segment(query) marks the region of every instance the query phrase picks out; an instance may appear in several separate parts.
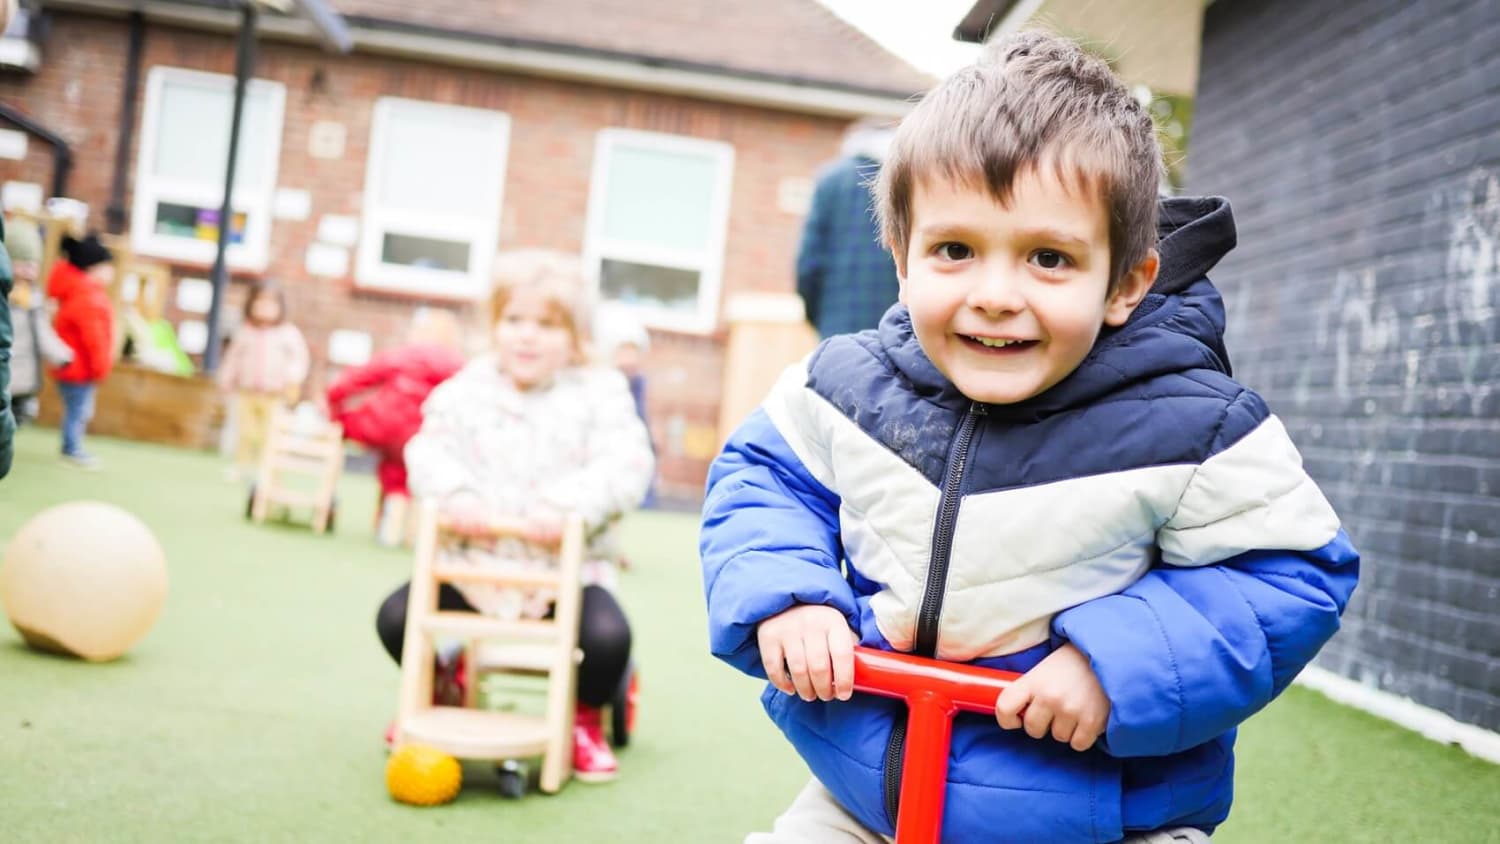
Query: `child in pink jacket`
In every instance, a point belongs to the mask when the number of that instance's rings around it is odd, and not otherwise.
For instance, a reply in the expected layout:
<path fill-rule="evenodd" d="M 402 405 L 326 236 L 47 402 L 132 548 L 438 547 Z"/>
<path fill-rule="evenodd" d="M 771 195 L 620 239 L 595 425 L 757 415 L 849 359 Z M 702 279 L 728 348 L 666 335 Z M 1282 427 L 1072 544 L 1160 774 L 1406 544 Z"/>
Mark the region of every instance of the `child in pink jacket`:
<path fill-rule="evenodd" d="M 217 376 L 219 386 L 232 399 L 238 434 L 234 457 L 236 471 L 249 473 L 259 457 L 273 411 L 296 400 L 308 373 L 310 356 L 302 333 L 287 320 L 285 297 L 280 287 L 269 281 L 256 284 L 246 302 L 243 321 L 231 338 Z"/>

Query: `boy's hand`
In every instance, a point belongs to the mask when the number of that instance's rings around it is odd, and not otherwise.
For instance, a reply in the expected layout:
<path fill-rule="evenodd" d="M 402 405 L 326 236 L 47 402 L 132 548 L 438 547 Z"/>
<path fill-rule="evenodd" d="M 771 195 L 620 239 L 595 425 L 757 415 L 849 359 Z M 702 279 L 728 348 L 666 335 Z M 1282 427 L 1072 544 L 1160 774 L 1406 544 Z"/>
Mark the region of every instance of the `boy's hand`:
<path fill-rule="evenodd" d="M 805 604 L 793 607 L 761 622 L 757 631 L 758 642 L 768 679 L 778 689 L 789 694 L 796 693 L 805 700 L 848 700 L 853 694 L 853 648 L 858 640 L 841 611 L 825 605 Z"/>
<path fill-rule="evenodd" d="M 1030 737 L 1041 739 L 1050 732 L 1053 738 L 1081 752 L 1091 747 L 1102 733 L 1107 724 L 1111 706 L 1086 656 L 1070 643 L 1060 647 L 1004 690 L 997 700 L 996 714 L 1000 727 L 1007 729 L 1023 728 Z"/>

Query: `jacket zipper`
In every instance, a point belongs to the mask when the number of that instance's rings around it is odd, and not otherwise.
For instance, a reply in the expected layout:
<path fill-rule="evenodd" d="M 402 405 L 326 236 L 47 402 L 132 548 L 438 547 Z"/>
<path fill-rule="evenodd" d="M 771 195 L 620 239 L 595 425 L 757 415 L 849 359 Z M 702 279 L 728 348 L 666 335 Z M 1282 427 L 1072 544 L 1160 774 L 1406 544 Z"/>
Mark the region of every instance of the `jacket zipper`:
<path fill-rule="evenodd" d="M 915 633 L 913 653 L 928 658 L 934 657 L 937 649 L 938 631 L 963 481 L 969 448 L 980 416 L 987 415 L 984 405 L 973 401 L 956 435 L 946 468 L 945 479 L 934 529 L 929 567 Z M 907 724 L 904 718 L 896 721 L 892 729 L 885 753 L 884 784 L 885 805 L 890 821 L 894 824 L 898 816 L 901 778 L 901 766 Z"/>

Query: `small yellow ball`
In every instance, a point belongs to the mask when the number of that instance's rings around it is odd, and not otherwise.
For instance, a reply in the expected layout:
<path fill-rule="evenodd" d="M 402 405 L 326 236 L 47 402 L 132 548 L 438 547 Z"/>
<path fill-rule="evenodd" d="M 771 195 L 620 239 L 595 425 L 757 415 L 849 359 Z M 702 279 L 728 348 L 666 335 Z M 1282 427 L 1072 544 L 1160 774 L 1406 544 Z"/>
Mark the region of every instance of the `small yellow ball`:
<path fill-rule="evenodd" d="M 462 771 L 459 762 L 453 757 L 429 746 L 418 744 L 406 744 L 392 752 L 386 765 L 386 783 L 390 794 L 396 801 L 419 806 L 433 806 L 447 803 L 456 797 L 462 785 Z"/>

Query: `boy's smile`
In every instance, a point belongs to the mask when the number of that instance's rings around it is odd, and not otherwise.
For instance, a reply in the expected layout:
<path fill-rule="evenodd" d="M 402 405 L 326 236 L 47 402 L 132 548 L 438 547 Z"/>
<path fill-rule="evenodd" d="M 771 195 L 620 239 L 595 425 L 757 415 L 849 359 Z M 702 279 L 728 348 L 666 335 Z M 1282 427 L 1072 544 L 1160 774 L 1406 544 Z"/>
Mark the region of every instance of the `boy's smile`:
<path fill-rule="evenodd" d="M 1016 174 L 1007 204 L 1001 205 L 987 191 L 944 179 L 919 180 L 912 196 L 912 235 L 901 278 L 901 301 L 908 306 L 917 340 L 938 369 L 970 399 L 995 405 L 1020 402 L 1046 391 L 1069 375 L 1089 353 L 1103 325 L 1122 326 L 1154 280 L 1157 259 L 1154 252 L 1128 273 L 1112 294 L 1109 290 L 1110 238 L 1107 210 L 1095 192 L 1063 184 L 1049 162 Z"/>

